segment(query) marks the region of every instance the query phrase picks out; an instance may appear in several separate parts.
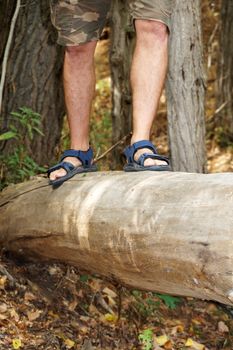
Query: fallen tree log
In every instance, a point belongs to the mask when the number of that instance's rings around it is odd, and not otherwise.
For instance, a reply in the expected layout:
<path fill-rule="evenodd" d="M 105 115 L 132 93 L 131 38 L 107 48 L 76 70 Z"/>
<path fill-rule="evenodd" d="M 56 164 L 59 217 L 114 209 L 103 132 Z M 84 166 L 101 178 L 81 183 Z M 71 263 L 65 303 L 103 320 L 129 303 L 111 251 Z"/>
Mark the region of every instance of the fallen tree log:
<path fill-rule="evenodd" d="M 0 244 L 10 250 L 31 257 L 43 260 L 53 259 L 70 263 L 82 269 L 116 279 L 126 285 L 136 288 L 178 295 L 190 296 L 206 299 L 211 299 L 233 306 L 233 173 L 217 174 L 160 173 L 151 172 L 131 173 L 116 172 L 108 173 L 103 172 L 77 176 L 56 189 L 48 186 L 47 179 L 39 178 L 25 183 L 10 187 L 2 192 L 0 202 Z"/>

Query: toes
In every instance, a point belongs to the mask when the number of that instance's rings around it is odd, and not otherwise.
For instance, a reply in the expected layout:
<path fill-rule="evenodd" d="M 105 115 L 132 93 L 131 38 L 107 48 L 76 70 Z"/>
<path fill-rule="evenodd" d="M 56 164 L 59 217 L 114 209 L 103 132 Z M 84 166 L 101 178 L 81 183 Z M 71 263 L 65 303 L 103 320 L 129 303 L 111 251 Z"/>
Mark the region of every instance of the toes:
<path fill-rule="evenodd" d="M 52 172 L 49 178 L 51 179 L 49 180 L 56 180 L 58 178 L 66 175 L 66 171 L 63 169 L 62 169 Z"/>
<path fill-rule="evenodd" d="M 52 180 L 52 181 L 62 177 L 66 175 L 67 173 L 65 169 L 61 168 L 58 170 L 54 171 L 50 174 L 49 179 Z M 73 157 L 67 157 L 62 161 L 65 161 L 70 163 L 74 165 L 74 166 L 78 166 L 82 164 L 81 161 Z"/>
<path fill-rule="evenodd" d="M 167 163 L 165 161 L 152 159 L 153 158 L 147 158 L 144 162 L 144 166 L 154 166 L 167 165 Z M 145 149 L 147 148 L 139 150 L 138 150 L 135 155 L 135 160 L 138 160 L 141 154 L 145 153 L 149 153 L 153 154 L 153 152 L 149 149 Z"/>
<path fill-rule="evenodd" d="M 150 159 L 146 159 L 144 163 L 145 166 L 154 166 L 159 165 L 157 166 L 163 165 L 167 165 L 167 163 L 163 161 Z"/>

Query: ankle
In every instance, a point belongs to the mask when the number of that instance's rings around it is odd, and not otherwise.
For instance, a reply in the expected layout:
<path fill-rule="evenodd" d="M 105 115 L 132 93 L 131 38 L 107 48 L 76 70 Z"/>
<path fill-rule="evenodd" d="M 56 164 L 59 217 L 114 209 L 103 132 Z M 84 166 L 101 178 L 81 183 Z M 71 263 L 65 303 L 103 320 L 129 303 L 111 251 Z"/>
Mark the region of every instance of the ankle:
<path fill-rule="evenodd" d="M 149 141 L 150 140 L 150 136 L 148 134 L 146 135 L 132 135 L 131 141 L 130 143 L 131 145 L 136 142 L 140 141 L 145 140 Z"/>
<path fill-rule="evenodd" d="M 89 142 L 77 142 L 79 143 L 75 142 L 77 143 L 71 143 L 71 149 L 76 150 L 87 151 L 90 147 Z"/>

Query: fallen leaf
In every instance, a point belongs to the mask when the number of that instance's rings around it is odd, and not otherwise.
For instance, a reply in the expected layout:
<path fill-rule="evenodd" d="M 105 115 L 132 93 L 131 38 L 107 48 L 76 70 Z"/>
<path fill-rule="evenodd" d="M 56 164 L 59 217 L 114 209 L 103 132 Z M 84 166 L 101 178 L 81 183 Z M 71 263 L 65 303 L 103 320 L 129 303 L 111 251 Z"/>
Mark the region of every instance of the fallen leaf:
<path fill-rule="evenodd" d="M 90 329 L 86 326 L 80 326 L 79 328 L 79 332 L 83 334 L 87 334 L 89 330 Z"/>
<path fill-rule="evenodd" d="M 188 338 L 185 344 L 186 347 L 191 347 L 196 350 L 204 350 L 205 348 L 205 346 L 204 345 L 199 343 L 195 341 L 190 338 Z"/>
<path fill-rule="evenodd" d="M 117 296 L 117 295 L 114 291 L 107 287 L 106 286 L 103 290 L 103 294 L 104 293 L 111 297 L 112 298 L 116 298 Z"/>
<path fill-rule="evenodd" d="M 25 301 L 29 301 L 36 300 L 36 297 L 33 293 L 29 292 L 25 292 L 24 299 Z"/>
<path fill-rule="evenodd" d="M 97 292 L 101 291 L 102 287 L 102 281 L 99 279 L 92 279 L 89 284 L 89 285 L 92 289 L 93 291 Z"/>
<path fill-rule="evenodd" d="M 40 316 L 41 312 L 40 310 L 35 310 L 37 311 L 29 311 L 27 312 L 27 316 L 29 320 L 29 321 L 33 321 L 35 320 Z"/>
<path fill-rule="evenodd" d="M 108 322 L 111 323 L 115 323 L 117 320 L 117 316 L 114 314 L 113 314 L 108 313 L 104 315 L 103 319 Z"/>
<path fill-rule="evenodd" d="M 184 326 L 182 325 L 178 325 L 174 327 L 173 327 L 171 331 L 171 334 L 174 335 L 177 333 L 182 333 L 184 330 Z"/>
<path fill-rule="evenodd" d="M 1 303 L 0 306 L 0 313 L 5 313 L 7 310 L 7 304 L 5 303 Z"/>
<path fill-rule="evenodd" d="M 7 280 L 7 277 L 6 276 L 2 276 L 0 279 L 0 289 L 4 289 L 5 288 L 5 284 Z"/>
<path fill-rule="evenodd" d="M 13 339 L 12 342 L 13 349 L 17 350 L 18 349 L 22 346 L 21 340 L 19 339 Z"/>
<path fill-rule="evenodd" d="M 64 340 L 65 345 L 69 348 L 68 349 L 74 348 L 73 347 L 75 346 L 75 342 L 67 338 Z"/>
<path fill-rule="evenodd" d="M 103 298 L 106 299 L 107 299 L 108 305 L 113 306 L 117 305 L 116 304 L 116 301 L 113 299 L 115 298 L 113 298 L 109 295 L 107 295 Z"/>
<path fill-rule="evenodd" d="M 59 317 L 59 315 L 55 313 L 51 310 L 49 312 L 48 310 L 48 315 L 56 319 L 60 318 Z"/>
<path fill-rule="evenodd" d="M 16 309 L 11 308 L 13 309 L 10 309 L 10 316 L 15 319 L 16 322 L 18 322 L 20 318 L 18 314 L 15 310 Z"/>
<path fill-rule="evenodd" d="M 192 319 L 192 323 L 196 325 L 201 325 L 201 322 L 200 321 L 196 319 Z"/>
<path fill-rule="evenodd" d="M 169 340 L 168 336 L 166 335 L 160 335 L 162 336 L 155 337 L 155 339 L 159 346 L 162 346 L 166 344 Z"/>
<path fill-rule="evenodd" d="M 78 300 L 75 298 L 73 301 L 68 304 L 68 308 L 70 311 L 74 311 L 78 304 Z"/>
<path fill-rule="evenodd" d="M 57 268 L 53 266 L 50 266 L 48 269 L 48 271 L 51 276 L 55 275 L 59 272 Z"/>
<path fill-rule="evenodd" d="M 173 350 L 173 345 L 170 339 L 169 341 L 165 343 L 163 347 L 165 348 L 163 349 L 169 350 Z"/>
<path fill-rule="evenodd" d="M 0 320 L 4 320 L 8 318 L 8 315 L 7 314 L 3 315 L 5 314 L 0 314 Z"/>
<path fill-rule="evenodd" d="M 222 321 L 219 321 L 218 324 L 218 331 L 222 333 L 229 333 L 229 329 L 227 325 Z"/>

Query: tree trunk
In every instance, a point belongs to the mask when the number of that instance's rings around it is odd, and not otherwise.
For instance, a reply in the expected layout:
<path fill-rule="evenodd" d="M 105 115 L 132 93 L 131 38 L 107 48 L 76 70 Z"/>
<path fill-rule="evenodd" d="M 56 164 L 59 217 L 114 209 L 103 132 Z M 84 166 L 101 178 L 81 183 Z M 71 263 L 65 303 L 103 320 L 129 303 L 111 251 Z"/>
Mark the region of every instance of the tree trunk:
<path fill-rule="evenodd" d="M 111 17 L 111 46 L 110 59 L 112 83 L 112 131 L 113 129 L 112 137 L 113 145 L 131 132 L 131 101 L 130 78 L 130 68 L 134 43 L 134 33 L 129 23 L 129 16 L 126 7 L 127 5 L 125 1 L 121 0 L 117 0 L 113 2 Z M 119 147 L 114 152 L 114 161 L 113 168 L 116 168 L 122 165 L 122 161 L 120 156 Z"/>
<path fill-rule="evenodd" d="M 219 96 L 218 106 L 219 108 L 224 107 L 219 114 L 219 117 L 217 123 L 218 127 L 222 127 L 226 133 L 233 139 L 233 73 L 233 1 L 222 0 L 221 19 L 221 25 L 220 50 L 219 71 L 218 86 Z"/>
<path fill-rule="evenodd" d="M 10 24 L 15 6 L 15 2 L 11 0 L 5 0 L 0 2 L 0 24 L 1 22 L 0 31 L 0 39 L 1 37 L 0 44 L 0 61 L 1 62 L 2 62 L 3 58 L 4 50 L 9 32 Z M 0 67 L 1 65 L 1 63 L 0 63 Z"/>
<path fill-rule="evenodd" d="M 202 40 L 201 33 L 200 4 L 199 0 L 190 1 L 182 0 L 177 0 L 172 19 L 172 25 L 170 39 L 169 68 L 167 83 L 168 107 L 168 128 L 170 144 L 172 165 L 174 171 L 200 172 L 204 172 L 206 160 L 205 153 L 205 130 L 204 107 L 204 79 L 202 57 Z"/>
<path fill-rule="evenodd" d="M 44 137 L 37 136 L 29 148 L 35 160 L 41 164 L 50 163 L 54 155 L 55 146 L 59 143 L 61 129 L 64 112 L 64 107 L 61 77 L 62 70 L 63 50 L 55 44 L 56 36 L 51 26 L 50 19 L 49 3 L 47 0 L 37 1 L 32 1 L 22 0 L 18 19 L 16 25 L 7 68 L 6 80 L 3 99 L 3 108 L 2 112 L 3 126 L 6 129 L 11 117 L 10 113 L 24 106 L 29 107 L 34 111 L 41 114 L 42 120 Z M 5 31 L 1 33 L 5 40 L 9 27 Z"/>
<path fill-rule="evenodd" d="M 52 189 L 47 180 L 42 178 L 11 187 L 1 193 L 0 208 L 0 243 L 7 248 L 21 254 L 46 260 L 54 259 L 70 263 L 92 272 L 115 278 L 125 284 L 136 288 L 172 294 L 183 295 L 216 300 L 220 302 L 233 305 L 233 198 L 232 193 L 233 173 L 207 175 L 169 172 L 165 173 L 142 172 L 133 175 L 121 172 L 112 173 L 94 173 L 86 176 L 80 175 L 67 182 L 58 189 Z"/>

